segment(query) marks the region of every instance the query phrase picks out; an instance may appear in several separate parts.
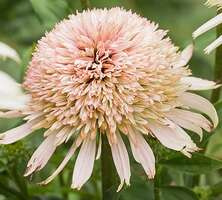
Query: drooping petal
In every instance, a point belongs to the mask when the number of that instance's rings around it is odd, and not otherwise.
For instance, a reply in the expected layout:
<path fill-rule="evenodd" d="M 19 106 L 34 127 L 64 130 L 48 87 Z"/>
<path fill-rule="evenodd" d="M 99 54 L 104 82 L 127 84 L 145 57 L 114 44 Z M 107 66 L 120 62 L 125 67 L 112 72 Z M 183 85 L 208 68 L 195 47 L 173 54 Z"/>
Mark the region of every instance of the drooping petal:
<path fill-rule="evenodd" d="M 151 122 L 149 122 L 149 127 L 154 136 L 165 146 L 168 148 L 178 151 L 180 151 L 185 154 L 185 155 L 190 157 L 190 152 L 193 152 L 199 150 L 188 134 L 185 131 L 175 124 L 171 124 L 168 126 L 157 123 L 153 121 Z"/>
<path fill-rule="evenodd" d="M 193 37 L 194 39 L 206 32 L 211 29 L 222 23 L 222 14 L 218 14 L 218 15 L 208 21 L 201 26 L 196 30 L 193 33 Z"/>
<path fill-rule="evenodd" d="M 183 93 L 178 99 L 184 105 L 201 112 L 204 113 L 209 116 L 209 117 L 212 121 L 215 128 L 218 124 L 218 118 L 217 113 L 213 105 L 206 99 L 198 95 L 187 92 Z"/>
<path fill-rule="evenodd" d="M 121 182 L 117 190 L 117 192 L 120 191 L 123 186 L 124 182 L 128 185 L 130 184 L 130 176 L 131 176 L 129 159 L 127 150 L 125 145 L 119 133 L 116 133 L 116 143 L 112 143 L 109 141 L 111 148 L 112 155 L 115 166 Z"/>
<path fill-rule="evenodd" d="M 142 165 L 147 175 L 150 179 L 154 178 L 155 172 L 155 158 L 151 148 L 143 137 L 139 132 L 135 133 L 131 133 L 129 136 L 130 145 L 132 150 L 133 155 L 136 161 Z M 133 138 L 132 136 L 131 138 L 131 134 L 134 134 Z"/>
<path fill-rule="evenodd" d="M 211 52 L 222 44 L 222 36 L 218 37 L 217 39 L 204 49 L 204 50 L 206 54 L 210 54 Z"/>
<path fill-rule="evenodd" d="M 44 185 L 48 184 L 50 182 L 62 171 L 69 161 L 74 154 L 76 150 L 79 146 L 82 143 L 80 142 L 74 142 L 73 144 L 66 155 L 64 159 L 59 166 L 53 173 L 52 175 L 45 180 L 39 183 L 39 184 Z"/>
<path fill-rule="evenodd" d="M 0 144 L 10 144 L 15 142 L 25 137 L 30 134 L 34 131 L 32 127 L 41 120 L 39 119 L 35 119 L 22 125 L 7 131 L 1 134 L 0 135 Z"/>
<path fill-rule="evenodd" d="M 2 42 L 0 42 L 0 57 L 6 58 L 7 57 L 12 59 L 18 63 L 20 62 L 20 60 L 19 56 L 16 51 L 6 44 Z"/>
<path fill-rule="evenodd" d="M 90 136 L 87 136 L 83 142 L 75 164 L 73 175 L 72 186 L 70 186 L 74 189 L 81 189 L 81 188 L 87 181 L 90 177 L 92 173 L 95 159 L 96 149 L 96 139 L 91 139 Z"/>
<path fill-rule="evenodd" d="M 221 86 L 222 85 L 217 85 L 214 81 L 210 81 L 195 77 L 185 77 L 181 78 L 181 83 L 185 84 L 189 86 L 188 90 L 208 90 L 217 88 Z"/>
<path fill-rule="evenodd" d="M 172 109 L 171 111 L 166 113 L 166 116 L 170 118 L 171 120 L 176 121 L 181 121 L 181 123 L 185 122 L 187 125 L 192 123 L 194 125 L 203 129 L 208 132 L 210 132 L 212 130 L 212 126 L 213 126 L 211 122 L 202 115 L 201 114 L 186 110 L 178 109 Z M 188 125 L 188 127 L 184 127 L 185 128 L 190 130 Z M 177 124 L 181 126 L 183 125 Z"/>
<path fill-rule="evenodd" d="M 28 176 L 31 174 L 36 171 L 40 171 L 47 163 L 55 151 L 56 149 L 55 141 L 56 135 L 54 134 L 52 134 L 48 136 L 37 149 L 32 156 L 27 165 L 27 169 L 25 174 L 24 175 L 24 176 Z"/>
<path fill-rule="evenodd" d="M 174 65 L 175 68 L 183 67 L 187 65 L 191 58 L 193 53 L 193 44 L 191 44 L 187 46 L 181 53 L 177 61 Z"/>
<path fill-rule="evenodd" d="M 186 118 L 182 115 L 177 115 L 173 112 L 168 112 L 166 115 L 167 118 L 171 120 L 178 125 L 181 126 L 181 127 L 194 132 L 198 134 L 200 136 L 200 140 L 202 140 L 203 135 L 203 131 L 202 130 L 199 126 L 192 122 L 192 119 L 190 119 L 190 120 Z"/>

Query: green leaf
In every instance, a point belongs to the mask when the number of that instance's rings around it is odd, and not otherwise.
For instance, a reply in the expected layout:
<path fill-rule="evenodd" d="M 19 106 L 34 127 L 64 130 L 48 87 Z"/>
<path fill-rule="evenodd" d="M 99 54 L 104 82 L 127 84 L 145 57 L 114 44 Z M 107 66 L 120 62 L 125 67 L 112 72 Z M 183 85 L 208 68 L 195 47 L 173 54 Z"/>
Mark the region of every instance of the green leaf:
<path fill-rule="evenodd" d="M 204 174 L 209 173 L 215 170 L 221 169 L 222 167 L 222 161 L 216 160 L 199 153 L 194 153 L 196 154 L 193 154 L 192 158 L 188 158 L 182 155 L 166 160 L 160 161 L 160 164 L 166 167 L 168 167 L 178 171 L 187 173 L 192 174 Z"/>
<path fill-rule="evenodd" d="M 47 28 L 51 28 L 57 21 L 65 17 L 68 13 L 68 5 L 66 1 L 64 0 L 30 0 L 30 1 L 35 12 L 40 20 Z"/>
<path fill-rule="evenodd" d="M 160 194 L 161 200 L 198 200 L 198 199 L 195 193 L 192 191 L 184 187 L 172 186 L 167 186 L 165 187 L 161 187 L 160 190 Z"/>

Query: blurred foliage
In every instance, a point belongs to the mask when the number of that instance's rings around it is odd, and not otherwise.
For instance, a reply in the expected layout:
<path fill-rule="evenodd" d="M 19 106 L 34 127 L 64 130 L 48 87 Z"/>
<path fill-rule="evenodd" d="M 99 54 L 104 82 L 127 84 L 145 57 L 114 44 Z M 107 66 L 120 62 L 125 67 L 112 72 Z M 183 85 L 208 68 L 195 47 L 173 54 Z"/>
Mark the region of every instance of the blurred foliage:
<path fill-rule="evenodd" d="M 58 150 L 52 160 L 42 172 L 36 174 L 29 179 L 22 176 L 25 170 L 25 165 L 36 147 L 40 144 L 42 137 L 41 131 L 39 131 L 21 142 L 12 145 L 4 146 L 0 146 L 0 200 L 69 200 L 94 200 L 101 199 L 101 187 L 100 162 L 97 160 L 94 170 L 93 175 L 90 180 L 81 191 L 75 191 L 70 189 L 72 171 L 74 158 L 59 177 L 49 185 L 45 187 L 40 186 L 36 183 L 49 175 L 53 169 L 57 167 L 67 151 L 67 147 L 65 145 Z M 157 157 L 160 162 L 161 171 L 158 175 L 160 179 L 160 200 L 218 200 L 222 199 L 222 160 L 222 141 L 221 126 L 219 126 L 213 134 L 206 136 L 206 142 L 198 143 L 201 147 L 206 148 L 206 156 L 202 154 L 195 154 L 191 160 L 181 155 L 166 149 L 155 140 L 149 138 L 149 142 L 154 150 Z M 18 82 L 22 82 L 27 66 L 34 48 L 38 40 L 43 36 L 46 31 L 50 31 L 55 24 L 70 14 L 82 9 L 80 0 L 0 0 L 0 41 L 7 43 L 18 51 L 22 61 L 20 66 L 13 61 L 8 60 L 0 61 L 0 69 L 6 72 L 16 79 Z M 169 30 L 169 35 L 175 44 L 183 48 L 193 41 L 191 37 L 193 30 L 208 19 L 215 15 L 216 10 L 207 8 L 203 5 L 204 0 L 103 0 L 91 0 L 91 7 L 106 7 L 121 6 L 125 8 L 130 9 L 149 19 L 158 23 L 161 28 Z M 120 200 L 153 200 L 153 180 L 148 180 L 140 165 L 131 160 L 131 168 L 132 172 L 131 187 L 124 189 L 121 193 Z M 215 38 L 215 31 L 211 31 L 196 41 L 195 52 L 190 65 L 193 72 L 196 76 L 209 79 L 213 79 L 213 75 L 214 55 L 208 56 L 204 55 L 202 49 Z M 0 130 L 4 131 L 15 126 L 22 121 L 18 119 L 11 120 L 0 119 Z M 222 101 L 216 104 L 220 119 L 222 123 Z M 210 93 L 204 91 L 203 95 L 209 97 Z"/>

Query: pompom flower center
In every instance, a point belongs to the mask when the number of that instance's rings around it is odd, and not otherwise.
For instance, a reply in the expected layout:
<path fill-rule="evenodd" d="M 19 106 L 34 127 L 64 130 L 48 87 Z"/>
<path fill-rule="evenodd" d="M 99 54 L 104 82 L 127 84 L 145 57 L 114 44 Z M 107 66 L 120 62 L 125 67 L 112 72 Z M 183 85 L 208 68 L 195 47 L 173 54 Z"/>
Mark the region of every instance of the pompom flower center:
<path fill-rule="evenodd" d="M 148 118 L 152 119 L 163 120 L 162 111 L 174 107 L 178 105 L 175 101 L 178 95 L 188 87 L 180 83 L 181 77 L 189 75 L 187 68 L 175 68 L 174 65 L 178 58 L 177 48 L 171 42 L 169 38 L 165 38 L 166 31 L 158 30 L 156 25 L 130 12 L 120 12 L 119 9 L 112 9 L 112 17 L 110 17 L 110 12 L 97 10 L 93 14 L 86 12 L 72 16 L 68 19 L 57 25 L 54 30 L 49 33 L 41 40 L 30 64 L 24 85 L 32 96 L 31 106 L 33 111 L 43 113 L 47 123 L 44 123 L 45 128 L 57 128 L 67 125 L 74 127 L 84 132 L 85 135 L 91 131 L 95 137 L 96 130 L 105 131 L 107 128 L 111 135 L 115 135 L 116 129 L 126 130 L 131 125 L 139 129 L 148 132 L 148 128 L 145 122 Z M 110 20 L 107 22 L 107 16 Z"/>

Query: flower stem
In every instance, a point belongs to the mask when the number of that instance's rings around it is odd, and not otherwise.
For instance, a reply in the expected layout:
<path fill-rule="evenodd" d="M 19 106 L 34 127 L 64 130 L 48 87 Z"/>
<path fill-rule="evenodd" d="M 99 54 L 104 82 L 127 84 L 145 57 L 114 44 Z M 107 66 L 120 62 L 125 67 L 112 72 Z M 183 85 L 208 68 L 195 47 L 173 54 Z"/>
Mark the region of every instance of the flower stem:
<path fill-rule="evenodd" d="M 82 8 L 85 9 L 91 8 L 90 0 L 80 0 L 81 2 Z"/>
<path fill-rule="evenodd" d="M 222 54 L 222 46 L 219 46 L 216 50 L 215 60 L 214 77 L 215 81 L 218 82 L 222 83 L 222 58 L 221 60 Z M 221 90 L 222 89 L 218 88 L 214 90 L 213 90 L 211 98 L 211 101 L 214 103 L 218 101 L 220 97 Z M 222 34 L 222 24 L 217 26 L 217 37 L 221 36 Z M 218 13 L 219 15 L 222 11 L 218 11 Z"/>
<path fill-rule="evenodd" d="M 118 182 L 117 176 L 114 164 L 112 158 L 111 150 L 110 147 L 109 143 L 105 134 L 103 134 L 102 139 L 102 145 L 101 160 L 102 178 L 102 199 L 105 200 L 118 200 L 120 195 L 120 194 L 116 192 L 117 188 Z"/>

